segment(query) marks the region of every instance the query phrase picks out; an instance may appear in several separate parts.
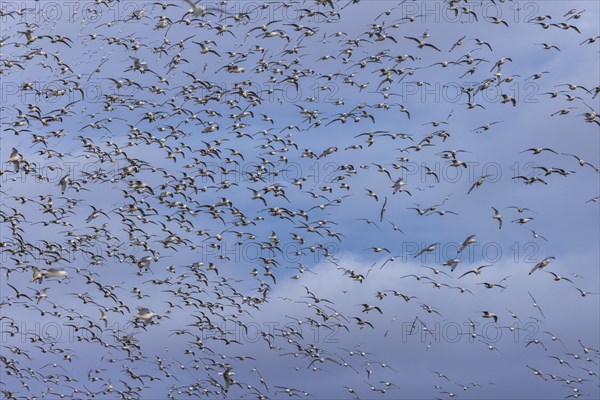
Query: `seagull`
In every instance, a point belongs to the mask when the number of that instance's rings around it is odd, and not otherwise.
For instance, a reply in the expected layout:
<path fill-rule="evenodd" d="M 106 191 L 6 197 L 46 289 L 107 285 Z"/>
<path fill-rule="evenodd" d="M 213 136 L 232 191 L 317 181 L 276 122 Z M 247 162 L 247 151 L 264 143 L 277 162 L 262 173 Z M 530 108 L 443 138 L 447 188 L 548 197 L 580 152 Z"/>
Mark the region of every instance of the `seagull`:
<path fill-rule="evenodd" d="M 476 235 L 469 235 L 461 244 L 458 250 L 458 253 L 460 253 L 467 247 L 472 244 L 477 243 L 477 242 L 475 238 Z"/>
<path fill-rule="evenodd" d="M 587 165 L 589 166 L 597 172 L 600 172 L 600 170 L 596 167 L 577 156 L 577 155 L 565 153 L 562 153 L 562 155 L 564 155 L 572 157 L 576 159 L 581 167 Z"/>
<path fill-rule="evenodd" d="M 494 216 L 492 218 L 498 221 L 499 225 L 499 229 L 503 228 L 502 227 L 502 216 L 498 209 L 497 209 L 493 207 L 492 208 L 494 212 Z"/>
<path fill-rule="evenodd" d="M 364 313 L 368 313 L 369 311 L 376 310 L 381 314 L 383 314 L 380 308 L 376 306 L 372 306 L 367 304 L 362 304 L 363 308 L 362 312 Z"/>
<path fill-rule="evenodd" d="M 222 374 L 224 382 L 224 390 L 226 394 L 230 387 L 234 382 L 234 381 L 231 377 L 236 374 L 232 372 L 232 368 L 228 365 Z"/>
<path fill-rule="evenodd" d="M 71 179 L 69 175 L 69 173 L 61 178 L 58 184 L 59 187 L 60 185 L 61 193 L 62 194 L 64 194 L 66 192 L 68 185 L 72 184 L 71 183 Z"/>
<path fill-rule="evenodd" d="M 413 258 L 416 258 L 420 256 L 425 253 L 429 253 L 435 251 L 436 247 L 439 243 L 434 243 L 424 248 L 417 253 Z"/>
<path fill-rule="evenodd" d="M 556 45 L 552 45 L 545 43 L 538 43 L 535 45 L 542 45 L 545 50 L 549 50 L 554 49 L 560 52 L 561 51 Z"/>
<path fill-rule="evenodd" d="M 582 348 L 585 354 L 589 354 L 591 352 L 597 353 L 600 352 L 596 349 L 590 348 L 584 345 L 580 339 L 578 339 L 578 342 Z"/>
<path fill-rule="evenodd" d="M 404 36 L 404 38 L 415 41 L 418 45 L 418 48 L 430 47 L 440 52 L 441 52 L 441 50 L 435 46 L 429 43 L 427 43 L 419 39 L 414 37 Z"/>
<path fill-rule="evenodd" d="M 530 296 L 534 303 L 533 302 L 533 307 L 537 309 L 539 309 L 538 310 L 542 316 L 543 317 L 545 318 L 545 316 L 543 312 L 537 303 L 535 299 L 532 294 L 528 291 L 529 296 Z"/>
<path fill-rule="evenodd" d="M 378 253 L 384 251 L 388 253 L 388 254 L 392 254 L 391 253 L 387 248 L 377 247 L 370 247 L 372 248 L 368 248 L 371 250 L 376 253 Z M 369 250 L 368 249 L 364 249 L 367 250 Z"/>
<path fill-rule="evenodd" d="M 474 132 L 479 133 L 483 131 L 487 131 L 490 130 L 493 125 L 503 122 L 501 121 L 496 121 L 494 122 L 488 123 L 478 127 L 472 130 Z"/>
<path fill-rule="evenodd" d="M 431 267 L 423 266 L 422 264 L 422 266 L 431 270 L 435 275 L 442 274 L 449 277 L 450 275 L 445 272 L 435 268 Z"/>
<path fill-rule="evenodd" d="M 558 155 L 558 153 L 554 150 L 550 148 L 544 148 L 546 147 L 542 148 L 529 148 L 520 152 L 520 153 L 524 153 L 529 151 L 532 152 L 533 155 L 536 155 L 541 153 L 545 151 L 547 151 Z"/>
<path fill-rule="evenodd" d="M 440 378 L 442 378 L 448 380 L 450 383 L 450 379 L 444 374 L 436 371 L 430 371 L 435 374 Z"/>
<path fill-rule="evenodd" d="M 466 37 L 466 35 L 464 35 L 454 43 L 449 51 L 450 52 L 452 52 L 457 46 L 461 46 L 462 45 L 464 40 Z"/>
<path fill-rule="evenodd" d="M 515 209 L 518 211 L 516 212 L 523 213 L 525 211 L 535 212 L 533 210 L 523 207 L 514 206 L 510 206 L 505 208 L 510 208 Z"/>
<path fill-rule="evenodd" d="M 468 194 L 470 194 L 472 190 L 479 187 L 484 183 L 486 178 L 490 177 L 492 175 L 484 175 L 480 177 L 473 183 L 473 184 L 467 193 Z"/>
<path fill-rule="evenodd" d="M 571 369 L 573 368 L 569 363 L 558 357 L 554 356 L 547 356 L 554 359 L 556 359 L 559 363 L 561 365 L 566 365 L 570 367 Z"/>
<path fill-rule="evenodd" d="M 552 256 L 544 259 L 536 264 L 529 273 L 529 275 L 533 274 L 535 271 L 540 270 L 541 270 L 548 265 L 551 261 L 552 260 L 556 258 Z"/>
<path fill-rule="evenodd" d="M 488 289 L 492 289 L 495 287 L 499 287 L 504 290 L 506 287 L 502 285 L 494 283 L 488 282 L 477 283 L 483 285 Z"/>
<path fill-rule="evenodd" d="M 384 197 L 384 201 L 381 209 L 379 214 L 380 218 L 380 222 L 382 222 L 384 217 L 384 214 L 386 210 L 387 201 L 388 201 L 387 197 L 388 196 Z"/>
<path fill-rule="evenodd" d="M 548 240 L 543 236 L 538 234 L 533 230 L 531 229 L 529 230 L 532 232 L 532 236 L 536 239 L 540 238 L 546 241 Z"/>
<path fill-rule="evenodd" d="M 488 311 L 482 311 L 483 315 L 481 316 L 484 318 L 489 318 L 493 319 L 496 324 L 498 320 L 498 316 L 494 313 L 492 313 Z"/>
<path fill-rule="evenodd" d="M 570 279 L 563 277 L 553 272 L 549 271 L 544 271 L 550 274 L 554 277 L 554 281 L 558 281 L 563 280 L 567 281 L 573 284 L 575 284 Z"/>
<path fill-rule="evenodd" d="M 325 157 L 328 155 L 335 153 L 338 149 L 338 148 L 334 146 L 326 149 L 318 156 L 317 155 L 317 159 L 320 159 Z"/>
<path fill-rule="evenodd" d="M 15 291 L 15 298 L 17 299 L 21 299 L 19 298 L 23 297 L 33 302 L 33 300 L 27 295 L 21 292 L 15 287 L 12 285 L 8 283 L 7 282 L 7 286 L 8 286 Z"/>
<path fill-rule="evenodd" d="M 189 4 L 191 8 L 189 12 L 191 12 L 194 16 L 198 17 L 202 17 L 210 13 L 210 11 L 217 11 L 223 13 L 228 14 L 226 11 L 216 7 L 206 7 L 202 5 L 199 5 L 191 0 L 183 0 L 188 4 Z"/>
<path fill-rule="evenodd" d="M 570 113 L 570 111 L 574 109 L 574 107 L 570 107 L 568 108 L 562 109 L 552 113 L 551 116 L 562 115 L 566 115 Z"/>
<path fill-rule="evenodd" d="M 152 321 L 152 320 L 156 315 L 158 315 L 153 312 L 152 312 L 147 308 L 141 307 L 143 308 L 139 308 L 138 313 L 138 314 L 135 319 L 136 321 L 140 321 L 146 324 Z"/>
<path fill-rule="evenodd" d="M 40 271 L 41 275 L 45 278 L 56 278 L 60 279 L 64 278 L 68 278 L 69 276 L 68 272 L 66 270 L 59 268 L 49 268 Z"/>
<path fill-rule="evenodd" d="M 520 218 L 512 221 L 513 223 L 517 223 L 521 225 L 522 225 L 531 221 L 535 219 L 532 217 L 526 217 L 524 218 Z"/>
<path fill-rule="evenodd" d="M 546 380 L 548 380 L 547 379 L 542 372 L 536 369 L 531 367 L 528 365 L 525 366 L 530 369 L 534 374 L 534 375 L 538 376 L 543 379 Z"/>
<path fill-rule="evenodd" d="M 550 336 L 552 341 L 554 341 L 552 342 L 559 341 L 562 345 L 563 343 L 563 347 L 564 347 L 564 343 L 558 338 L 550 332 L 546 331 L 544 331 L 544 333 Z"/>
<path fill-rule="evenodd" d="M 459 279 L 469 274 L 480 275 L 483 269 L 486 268 L 493 266 L 491 265 L 483 265 L 468 271 L 462 274 L 458 279 Z"/>
<path fill-rule="evenodd" d="M 402 178 L 399 178 L 395 181 L 394 182 L 392 187 L 393 191 L 393 194 L 395 194 L 399 192 L 404 192 L 412 196 L 410 192 L 404 189 L 403 188 L 404 185 L 406 185 L 406 181 L 405 183 Z"/>
<path fill-rule="evenodd" d="M 458 259 L 454 258 L 456 259 L 450 259 L 446 261 L 441 265 L 446 266 L 450 266 L 451 268 L 451 272 L 453 272 L 461 261 L 462 260 Z"/>
<path fill-rule="evenodd" d="M 591 294 L 593 295 L 597 295 L 600 293 L 596 292 L 587 292 L 580 289 L 576 287 L 574 288 L 577 289 L 581 296 L 582 297 L 586 297 Z M 562 278 L 562 279 L 567 280 L 566 278 Z"/>
<path fill-rule="evenodd" d="M 11 154 L 6 162 L 8 163 L 12 163 L 14 168 L 14 171 L 18 173 L 20 169 L 20 164 L 23 160 L 23 157 L 16 148 L 12 148 Z"/>
<path fill-rule="evenodd" d="M 535 338 L 531 340 L 524 346 L 527 347 L 532 344 L 538 344 L 546 351 L 547 349 L 541 340 Z"/>

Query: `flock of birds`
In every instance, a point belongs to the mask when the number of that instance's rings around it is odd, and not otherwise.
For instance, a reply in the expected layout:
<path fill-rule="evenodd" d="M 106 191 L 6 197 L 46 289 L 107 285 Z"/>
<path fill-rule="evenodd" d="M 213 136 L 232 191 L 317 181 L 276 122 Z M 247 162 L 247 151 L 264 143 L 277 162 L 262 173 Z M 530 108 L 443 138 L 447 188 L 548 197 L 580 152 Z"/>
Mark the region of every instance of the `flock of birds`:
<path fill-rule="evenodd" d="M 60 8 L 58 15 L 44 2 L 1 3 L 0 76 L 3 80 L 1 194 L 0 388 L 5 399 L 86 398 L 402 398 L 414 372 L 420 396 L 441 398 L 494 396 L 500 385 L 525 375 L 511 394 L 522 399 L 527 387 L 562 398 L 599 398 L 598 345 L 581 336 L 554 336 L 556 314 L 537 299 L 552 296 L 575 307 L 592 307 L 587 327 L 598 339 L 598 275 L 579 273 L 560 260 L 565 248 L 539 227 L 554 217 L 526 199 L 539 191 L 552 198 L 572 179 L 584 178 L 589 190 L 598 191 L 598 158 L 586 161 L 581 154 L 598 145 L 600 87 L 598 82 L 564 82 L 557 72 L 566 50 L 598 56 L 597 12 L 576 8 L 549 15 L 537 8 L 567 7 L 568 3 L 540 2 L 534 12 L 509 1 L 446 0 L 437 4 L 450 21 L 444 34 L 436 31 L 445 25 L 423 11 L 431 2 L 305 0 L 282 2 L 157 2 L 94 0 Z M 548 133 L 536 134 L 536 148 L 502 131 L 520 109 L 532 110 L 528 120 L 571 126 L 574 146 L 546 146 Z M 428 359 L 438 349 L 451 350 L 477 357 L 467 368 L 484 370 L 505 357 L 511 365 L 507 375 L 476 382 L 460 368 L 442 371 Z M 538 258 L 505 265 L 511 254 L 495 260 L 476 255 L 479 244 L 495 240 L 487 231 L 534 243 Z M 536 164 L 508 176 L 475 167 L 511 141 L 510 157 Z M 460 318 L 460 344 L 440 344 L 435 325 Z M 519 37 L 525 53 L 499 53 L 515 24 L 529 36 Z M 597 213 L 598 193 L 583 198 L 583 191 L 568 196 L 572 206 Z M 542 116 L 524 93 L 530 83 L 540 90 L 533 96 L 553 111 Z M 508 180 L 513 193 L 493 192 L 497 181 Z M 488 337 L 490 324 L 506 334 L 501 342 Z M 454 89 L 460 101 L 435 97 Z M 597 236 L 585 242 L 597 252 Z M 517 310 L 511 301 L 524 295 Z"/>

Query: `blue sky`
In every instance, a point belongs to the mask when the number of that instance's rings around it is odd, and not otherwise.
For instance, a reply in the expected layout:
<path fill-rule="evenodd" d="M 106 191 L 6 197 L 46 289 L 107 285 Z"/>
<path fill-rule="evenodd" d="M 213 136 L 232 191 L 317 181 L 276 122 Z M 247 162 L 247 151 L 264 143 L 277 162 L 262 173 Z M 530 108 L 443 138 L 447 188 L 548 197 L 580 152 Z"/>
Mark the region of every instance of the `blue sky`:
<path fill-rule="evenodd" d="M 334 4 L 339 15 L 326 22 L 330 7 L 308 2 L 264 7 L 244 2 L 221 5 L 230 13 L 253 9 L 245 24 L 209 14 L 190 24 L 154 29 L 161 15 L 177 22 L 188 5 L 163 11 L 158 6 L 138 1 L 107 4 L 30 2 L 2 3 L 3 14 L 28 6 L 35 11 L 2 16 L 2 85 L 2 212 L 11 217 L 16 209 L 27 218 L 18 224 L 27 242 L 93 249 L 104 257 L 97 265 L 81 250 L 59 252 L 66 258 L 47 266 L 43 260 L 2 252 L 2 355 L 45 374 L 66 373 L 51 363 L 61 364 L 77 382 L 51 381 L 7 375 L 1 386 L 17 396 L 41 396 L 51 391 L 73 397 L 118 397 L 114 391 L 141 384 L 125 373 L 129 367 L 146 376 L 140 398 L 191 397 L 183 388 L 199 383 L 211 397 L 253 397 L 286 398 L 275 386 L 303 389 L 314 398 L 532 398 L 599 397 L 597 351 L 585 354 L 581 346 L 599 349 L 598 294 L 582 297 L 577 289 L 599 293 L 598 202 L 589 202 L 600 194 L 599 172 L 563 152 L 599 166 L 599 124 L 586 122 L 583 113 L 598 110 L 600 96 L 560 84 L 576 84 L 592 91 L 598 84 L 598 43 L 579 45 L 598 33 L 598 2 L 462 2 L 457 5 L 475 10 L 478 20 L 461 10 L 456 18 L 445 2 L 362 1 L 356 5 Z M 123 350 L 77 340 L 70 323 L 87 326 L 90 320 L 102 325 L 99 309 L 116 306 L 96 286 L 85 281 L 92 270 L 94 280 L 108 286 L 131 312 L 108 311 L 109 329 L 102 330 L 101 339 L 115 345 L 110 328 L 129 330 L 139 307 L 147 307 L 163 318 L 135 332 L 144 357 L 131 362 Z M 36 103 L 46 116 L 74 101 L 68 114 L 46 126 L 29 116 L 27 131 L 14 135 L 19 112 Z M 52 195 L 54 207 L 66 207 L 69 198 L 80 200 L 64 218 L 72 227 L 41 224 L 53 218 L 32 200 L 21 205 L 19 196 L 45 203 L 38 195 Z M 36 334 L 58 332 L 57 351 L 44 353 L 24 335 L 10 336 L 10 321 Z M 501 66 L 502 78 L 515 78 L 475 94 L 473 102 L 483 107 L 468 108 L 469 96 L 456 88 L 476 88 L 496 73 L 495 63 L 506 56 L 512 59 Z M 66 268 L 72 279 L 31 284 L 31 266 Z M 198 88 L 182 93 L 193 81 L 186 72 L 223 88 L 222 101 L 194 102 L 215 90 Z M 48 180 L 44 182 L 5 163 L 13 147 Z M 8 283 L 30 296 L 47 286 L 49 298 L 38 305 L 44 314 L 15 297 Z M 569 9 L 584 10 L 580 18 L 567 20 L 581 31 L 531 23 L 530 19 L 550 14 L 552 23 L 566 22 Z M 105 37 L 143 44 L 134 54 L 157 74 L 131 71 L 133 51 Z M 230 363 L 236 382 L 224 396 L 210 381 L 223 383 L 223 363 Z M 201 311 L 227 334 L 190 328 Z M 72 185 L 62 197 L 57 182 L 67 173 L 87 190 L 76 192 Z M 260 26 L 271 22 L 291 38 L 263 38 Z M 121 172 L 131 164 L 115 147 L 141 162 L 141 171 L 126 178 Z M 309 213 L 284 219 L 269 215 L 268 206 Z M 85 88 L 84 100 L 76 89 L 46 100 L 47 89 L 77 86 Z M 283 185 L 285 197 L 263 192 L 267 207 L 251 192 Z M 137 264 L 151 249 L 159 256 L 141 276 Z M 319 306 L 332 316 L 323 321 L 304 287 L 326 301 Z M 152 205 L 158 213 L 124 210 L 131 201 L 122 194 L 131 193 L 140 208 Z M 453 166 L 439 154 L 453 149 L 468 168 Z M 12 247 L 16 242 L 5 216 L 0 239 Z M 259 297 L 268 283 L 268 301 L 255 308 L 241 298 Z M 363 134 L 375 131 L 408 135 L 411 139 L 376 135 L 371 146 Z M 163 227 L 188 241 L 167 247 L 161 243 L 169 234 Z M 9 64 L 40 47 L 46 53 L 20 62 L 24 69 Z M 131 179 L 152 186 L 154 194 L 131 190 Z M 236 93 L 240 84 L 262 100 L 247 109 L 251 97 Z M 26 23 L 31 23 L 39 39 L 25 46 Z M 270 172 L 259 182 L 238 171 L 257 173 L 257 165 Z M 194 292 L 191 306 L 175 294 L 178 287 Z M 130 79 L 142 86 L 116 89 L 112 80 Z M 456 248 L 471 234 L 478 240 L 458 256 Z M 303 156 L 308 148 L 318 155 L 332 146 L 338 150 L 320 159 Z M 463 61 L 468 51 L 478 63 L 443 66 L 435 63 Z M 423 37 L 442 51 L 422 47 L 406 37 Z M 318 112 L 319 127 L 304 119 L 302 109 Z M 419 215 L 414 209 L 432 207 L 453 213 Z M 555 257 L 544 270 L 528 274 L 535 264 L 548 257 Z M 561 168 L 574 173 L 545 175 L 537 167 Z M 548 183 L 524 184 L 518 176 L 539 176 Z M 393 39 L 374 40 L 373 22 Z M 171 100 L 203 121 L 178 113 L 167 103 Z M 71 38 L 70 47 L 41 35 L 63 35 Z M 84 304 L 73 294 L 86 292 L 99 304 Z M 415 253 L 433 243 L 440 243 L 434 252 L 415 258 Z M 240 219 L 221 203 L 225 196 L 245 218 Z M 194 42 L 206 41 L 220 55 L 205 53 Z M 392 184 L 401 177 L 408 192 L 393 193 Z M 481 265 L 493 265 L 478 275 L 458 276 Z M 407 150 L 432 133 L 431 146 Z M 383 85 L 381 69 L 400 68 Z M 246 68 L 241 74 L 225 72 L 228 62 Z M 209 144 L 219 149 L 221 158 L 201 153 Z M 93 206 L 107 213 L 87 224 Z M 226 22 L 234 35 L 217 33 L 214 27 Z M 325 361 L 304 356 L 315 345 Z M 302 38 L 297 25 L 314 29 L 315 35 Z M 503 214 L 503 229 L 498 229 L 492 206 Z M 498 314 L 498 323 L 481 317 L 484 309 Z M 139 21 L 124 21 L 135 10 L 146 12 Z M 48 135 L 48 146 L 33 143 L 34 135 Z M 43 94 L 18 90 L 28 81 Z M 153 122 L 142 120 L 147 112 L 166 116 Z M 96 150 L 85 150 L 79 135 L 89 138 Z M 131 135 L 132 126 L 147 132 L 144 140 Z M 189 343 L 199 334 L 209 351 Z M 455 271 L 442 264 L 453 258 L 461 259 Z M 109 257 L 115 246 L 131 258 Z M 194 277 L 196 267 L 207 277 L 206 285 Z M 108 173 L 103 182 L 89 178 L 92 173 Z M 361 68 L 360 61 L 379 55 L 380 59 Z M 275 233 L 281 252 L 267 245 Z M 467 194 L 473 183 L 486 174 L 484 183 Z M 516 105 L 501 102 L 503 93 L 516 99 Z M 221 210 L 224 221 L 211 217 L 210 209 Z M 362 313 L 364 302 L 382 309 Z M 182 60 L 171 71 L 169 63 L 179 53 Z M 188 205 L 197 215 L 186 213 L 175 200 Z M 74 72 L 61 73 L 57 58 Z M 214 182 L 201 176 L 203 170 L 213 171 Z M 522 217 L 534 217 L 522 226 L 512 221 Z M 572 281 L 554 281 L 548 270 Z M 359 328 L 353 316 L 374 325 Z M 391 291 L 417 297 L 406 302 Z M 352 279 L 350 270 L 365 277 L 362 283 Z M 48 158 L 45 148 L 66 154 Z M 112 155 L 101 163 L 96 155 L 103 151 Z M 299 17 L 311 8 L 324 14 Z M 528 366 L 543 372 L 547 380 L 535 376 Z M 398 64 L 393 58 L 404 55 L 414 57 Z M 555 149 L 534 155 L 528 148 Z M 221 127 L 215 132 L 202 132 L 213 123 Z M 347 63 L 342 52 L 352 46 L 352 54 Z M 126 216 L 144 231 L 132 231 Z M 109 129 L 83 127 L 94 121 Z M 384 220 L 379 220 L 384 198 L 387 202 Z M 107 109 L 104 94 L 116 96 Z M 366 355 L 350 355 L 348 349 L 361 349 Z M 62 360 L 64 353 L 76 355 L 70 363 Z M 231 185 L 227 190 L 216 186 L 226 179 Z M 485 289 L 484 281 L 505 286 Z M 493 17 L 502 18 L 509 26 L 493 23 Z M 185 185 L 193 175 L 197 190 Z M 550 115 L 573 106 L 567 115 Z M 182 132 L 168 137 L 172 125 Z M 351 46 L 346 39 L 367 39 Z M 226 305 L 219 312 L 207 303 Z M 333 121 L 346 112 L 347 122 Z M 530 208 L 521 214 L 510 206 Z M 167 39 L 165 52 L 155 51 Z M 136 100 L 146 104 L 128 110 Z M 462 45 L 448 51 L 464 35 Z M 543 49 L 542 42 L 561 49 Z M 310 233 L 302 223 L 318 228 Z M 239 307 L 222 296 L 236 298 Z M 529 78 L 548 70 L 539 80 Z M 472 339 L 470 322 L 477 323 Z M 15 346 L 30 356 L 14 353 Z M 490 130 L 476 129 L 492 122 Z M 434 136 L 442 129 L 449 137 Z M 238 116 L 249 109 L 254 116 Z"/>

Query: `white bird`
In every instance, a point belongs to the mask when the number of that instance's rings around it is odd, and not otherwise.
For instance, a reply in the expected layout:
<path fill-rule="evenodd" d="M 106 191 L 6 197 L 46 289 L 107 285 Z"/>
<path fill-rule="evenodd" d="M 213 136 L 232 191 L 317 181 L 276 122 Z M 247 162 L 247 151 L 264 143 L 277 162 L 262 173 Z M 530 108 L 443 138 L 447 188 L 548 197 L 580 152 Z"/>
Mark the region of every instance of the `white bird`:
<path fill-rule="evenodd" d="M 467 237 L 461 244 L 458 251 L 460 253 L 471 244 L 477 243 L 477 241 L 475 238 L 476 235 L 471 235 Z"/>
<path fill-rule="evenodd" d="M 8 163 L 12 163 L 14 168 L 14 172 L 19 172 L 20 168 L 20 164 L 23 160 L 23 158 L 16 148 L 13 148 L 9 157 L 6 162 Z"/>
<path fill-rule="evenodd" d="M 62 194 L 64 194 L 66 192 L 67 188 L 67 186 L 71 184 L 71 180 L 69 174 L 67 174 L 61 178 L 58 184 L 59 187 L 60 185 L 61 193 Z"/>
<path fill-rule="evenodd" d="M 458 259 L 454 258 L 456 259 L 450 259 L 446 261 L 441 265 L 446 266 L 450 266 L 451 268 L 451 272 L 453 272 L 461 261 L 462 260 Z"/>
<path fill-rule="evenodd" d="M 424 248 L 417 253 L 413 258 L 416 258 L 423 254 L 427 252 L 431 252 L 435 251 L 436 247 L 439 243 L 434 243 Z"/>
<path fill-rule="evenodd" d="M 140 321 L 144 323 L 145 324 L 151 322 L 154 317 L 158 315 L 147 308 L 142 307 L 144 308 L 139 308 L 138 313 L 138 314 L 135 319 L 136 321 Z"/>
<path fill-rule="evenodd" d="M 499 225 L 499 229 L 503 228 L 502 227 L 502 216 L 498 209 L 497 209 L 493 207 L 492 208 L 494 212 L 494 216 L 492 218 L 498 221 Z"/>
<path fill-rule="evenodd" d="M 535 272 L 535 271 L 540 270 L 547 266 L 551 261 L 552 260 L 556 258 L 552 256 L 544 259 L 536 264 L 529 273 L 529 275 L 530 275 Z"/>

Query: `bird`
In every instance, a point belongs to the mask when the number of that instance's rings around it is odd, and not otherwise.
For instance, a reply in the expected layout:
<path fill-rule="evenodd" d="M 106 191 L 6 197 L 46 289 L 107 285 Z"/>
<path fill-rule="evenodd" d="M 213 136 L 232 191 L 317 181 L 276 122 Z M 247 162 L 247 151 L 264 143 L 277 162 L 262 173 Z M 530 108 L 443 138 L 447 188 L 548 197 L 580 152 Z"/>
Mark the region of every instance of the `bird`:
<path fill-rule="evenodd" d="M 519 153 L 524 153 L 529 151 L 533 154 L 535 155 L 540 154 L 545 151 L 551 152 L 552 153 L 558 155 L 558 153 L 554 150 L 550 148 L 531 148 L 524 150 Z"/>
<path fill-rule="evenodd" d="M 535 219 L 532 217 L 525 217 L 523 218 L 519 218 L 515 220 L 511 221 L 514 223 L 517 223 L 521 225 L 522 225 L 531 221 Z"/>
<path fill-rule="evenodd" d="M 10 155 L 6 162 L 8 163 L 12 163 L 14 170 L 14 172 L 19 172 L 20 170 L 20 165 L 23 160 L 23 157 L 16 148 L 12 148 L 11 154 Z"/>
<path fill-rule="evenodd" d="M 482 311 L 483 315 L 482 314 L 483 318 L 489 318 L 493 319 L 496 324 L 498 320 L 498 316 L 494 313 L 487 311 Z"/>
<path fill-rule="evenodd" d="M 552 275 L 554 280 L 557 281 L 564 280 L 571 283 L 571 284 L 575 284 L 570 279 L 563 277 L 553 272 L 549 271 L 544 271 Z"/>
<path fill-rule="evenodd" d="M 439 243 L 435 242 L 437 243 L 434 243 L 425 247 L 414 255 L 413 258 L 416 258 L 422 255 L 422 254 L 429 253 L 435 251 L 436 247 Z"/>
<path fill-rule="evenodd" d="M 572 366 L 569 363 L 558 357 L 554 356 L 547 356 L 554 359 L 558 361 L 560 365 L 566 365 L 570 367 L 572 370 Z"/>
<path fill-rule="evenodd" d="M 446 261 L 441 265 L 446 266 L 450 266 L 451 268 L 451 272 L 452 272 L 456 269 L 461 260 L 456 258 L 454 259 L 450 259 Z"/>
<path fill-rule="evenodd" d="M 338 150 L 338 148 L 334 146 L 333 146 L 324 150 L 317 158 L 318 159 L 325 157 L 331 154 L 332 154 Z"/>
<path fill-rule="evenodd" d="M 405 36 L 405 38 L 411 40 L 415 41 L 420 49 L 425 47 L 429 47 L 434 49 L 438 51 L 439 52 L 441 52 L 441 50 L 434 45 L 425 42 L 417 38 L 413 37 Z"/>
<path fill-rule="evenodd" d="M 212 12 L 213 11 L 217 11 L 221 13 L 226 13 L 228 12 L 217 7 L 208 7 L 201 5 L 199 5 L 191 0 L 184 0 L 191 8 L 189 12 L 191 12 L 194 16 L 198 17 L 202 17 Z"/>
<path fill-rule="evenodd" d="M 560 153 L 563 155 L 569 156 L 575 158 L 578 162 L 578 164 L 582 167 L 586 165 L 590 166 L 593 169 L 597 172 L 599 172 L 599 169 L 596 167 L 577 156 L 577 155 L 565 153 Z"/>
<path fill-rule="evenodd" d="M 486 268 L 493 266 L 491 265 L 483 265 L 468 271 L 462 274 L 458 279 L 462 278 L 467 275 L 469 274 L 480 275 L 483 269 Z"/>
<path fill-rule="evenodd" d="M 502 227 L 502 216 L 498 209 L 492 207 L 493 212 L 494 210 L 494 215 L 492 218 L 498 221 L 499 226 L 498 226 L 500 230 Z"/>
<path fill-rule="evenodd" d="M 458 251 L 458 253 L 460 253 L 470 245 L 478 242 L 476 241 L 475 237 L 476 235 L 472 234 L 474 235 L 469 235 L 460 245 Z"/>
<path fill-rule="evenodd" d="M 536 239 L 540 238 L 546 241 L 548 240 L 543 236 L 538 234 L 534 231 L 535 230 L 530 229 L 531 232 L 533 237 Z"/>
<path fill-rule="evenodd" d="M 68 175 L 64 175 L 60 180 L 58 186 L 60 186 L 61 194 L 65 194 L 66 191 L 68 186 L 71 184 L 71 179 L 69 175 L 67 174 Z"/>
<path fill-rule="evenodd" d="M 535 264 L 535 265 L 531 270 L 529 273 L 529 275 L 533 274 L 535 271 L 540 270 L 541 270 L 547 266 L 551 261 L 555 259 L 555 257 L 554 256 L 550 256 Z"/>
<path fill-rule="evenodd" d="M 152 320 L 156 315 L 155 313 L 151 311 L 147 308 L 141 307 L 143 308 L 139 308 L 138 313 L 138 314 L 135 319 L 136 321 L 140 321 L 144 323 L 145 324 L 151 322 Z"/>
<path fill-rule="evenodd" d="M 502 285 L 495 283 L 487 282 L 483 282 L 481 283 L 477 283 L 485 286 L 485 288 L 489 289 L 493 289 L 494 287 L 498 287 L 504 290 L 506 287 Z"/>
<path fill-rule="evenodd" d="M 485 179 L 489 177 L 491 175 L 483 175 L 476 180 L 470 188 L 467 194 L 469 194 L 476 188 L 480 187 L 485 181 Z"/>
<path fill-rule="evenodd" d="M 497 121 L 493 122 L 487 123 L 476 128 L 471 131 L 473 131 L 479 133 L 481 132 L 490 130 L 493 125 L 503 122 L 501 121 Z"/>
<path fill-rule="evenodd" d="M 531 293 L 528 290 L 528 293 L 530 297 L 533 301 L 533 307 L 537 309 L 544 318 L 545 318 L 545 316 L 543 312 L 537 303 L 537 302 Z"/>
<path fill-rule="evenodd" d="M 387 209 L 386 210 L 387 201 L 387 197 L 388 196 L 384 197 L 384 201 L 381 209 L 379 214 L 380 218 L 379 221 L 382 222 L 384 217 L 384 214 Z"/>
<path fill-rule="evenodd" d="M 596 292 L 590 292 L 584 291 L 576 287 L 574 288 L 580 293 L 581 297 L 586 297 L 591 294 L 593 295 L 597 295 L 600 293 Z M 568 280 L 565 278 L 560 278 L 566 280 Z"/>
<path fill-rule="evenodd" d="M 362 304 L 363 308 L 363 311 L 361 312 L 367 313 L 370 311 L 375 310 L 379 312 L 380 314 L 384 314 L 383 313 L 380 308 L 376 306 L 372 306 L 367 304 Z"/>
<path fill-rule="evenodd" d="M 557 46 L 545 43 L 538 43 L 535 45 L 539 45 L 543 46 L 544 50 L 550 50 L 554 49 L 560 52 L 561 51 Z"/>
<path fill-rule="evenodd" d="M 11 288 L 15 293 L 14 297 L 17 299 L 19 299 L 22 297 L 27 299 L 32 302 L 33 302 L 32 298 L 22 292 L 12 285 L 7 283 L 7 286 Z"/>
<path fill-rule="evenodd" d="M 543 373 L 537 369 L 531 367 L 527 365 L 526 367 L 530 369 L 533 373 L 534 375 L 538 376 L 543 379 L 546 380 L 548 380 L 547 379 Z"/>

